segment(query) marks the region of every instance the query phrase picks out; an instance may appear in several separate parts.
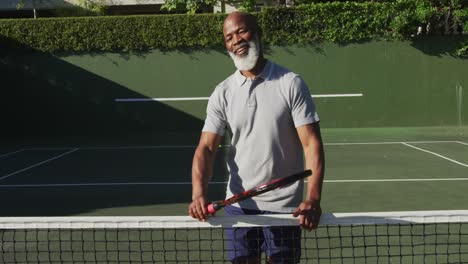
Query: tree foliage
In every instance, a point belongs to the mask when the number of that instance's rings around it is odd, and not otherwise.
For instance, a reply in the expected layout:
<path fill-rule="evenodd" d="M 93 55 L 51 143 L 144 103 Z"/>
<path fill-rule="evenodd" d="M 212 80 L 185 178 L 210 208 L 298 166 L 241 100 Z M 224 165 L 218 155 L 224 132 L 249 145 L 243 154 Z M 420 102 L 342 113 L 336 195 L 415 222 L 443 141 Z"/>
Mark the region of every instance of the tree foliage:
<path fill-rule="evenodd" d="M 255 9 L 256 1 L 254 0 L 239 0 L 241 1 L 233 0 L 166 0 L 162 7 L 163 10 L 175 11 L 182 7 L 186 9 L 188 14 L 195 14 L 203 6 L 210 6 L 228 4 L 236 6 L 240 11 L 252 12 L 256 10 Z"/>
<path fill-rule="evenodd" d="M 86 16 L 92 16 L 103 15 L 106 9 L 105 0 L 75 0 L 74 5 L 72 6 L 58 6 L 54 11 L 55 15 L 59 17 Z M 45 0 L 18 0 L 17 5 L 16 4 L 17 9 L 21 9 L 25 8 L 28 3 L 35 9 L 37 7 L 41 5 L 48 4 L 55 4 L 57 1 Z"/>

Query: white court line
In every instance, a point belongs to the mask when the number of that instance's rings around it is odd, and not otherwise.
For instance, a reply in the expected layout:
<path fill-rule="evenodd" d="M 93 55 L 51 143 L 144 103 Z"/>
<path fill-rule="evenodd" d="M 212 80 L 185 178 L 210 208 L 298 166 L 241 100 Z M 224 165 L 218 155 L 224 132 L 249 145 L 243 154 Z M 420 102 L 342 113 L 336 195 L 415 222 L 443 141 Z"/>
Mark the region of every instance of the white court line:
<path fill-rule="evenodd" d="M 415 149 L 431 154 L 441 158 L 457 164 L 466 167 L 468 167 L 468 164 L 465 164 L 463 163 L 449 158 L 434 152 L 423 149 L 406 143 L 402 143 L 402 144 Z"/>
<path fill-rule="evenodd" d="M 68 183 L 48 184 L 24 184 L 0 185 L 0 188 L 17 187 L 82 187 L 105 186 L 121 186 L 144 185 L 160 185 L 164 186 L 171 185 L 191 185 L 191 182 L 128 182 L 124 183 L 74 183 L 66 184 Z M 468 181 L 468 178 L 427 178 L 425 179 L 367 179 L 345 180 L 325 180 L 324 183 L 350 183 L 373 182 L 419 182 L 442 181 Z M 227 184 L 229 182 L 210 182 L 211 185 Z"/>
<path fill-rule="evenodd" d="M 127 182 L 125 183 L 73 183 L 67 184 L 69 183 L 47 184 L 20 184 L 4 185 L 0 185 L 0 188 L 5 187 L 82 187 L 105 186 L 121 186 L 144 185 L 164 185 L 162 186 L 171 185 L 191 185 L 191 182 Z M 211 182 L 208 184 L 227 184 L 227 182 Z"/>
<path fill-rule="evenodd" d="M 46 163 L 64 156 L 78 150 L 78 148 L 76 148 L 72 150 L 55 157 L 49 159 L 33 165 L 28 167 L 4 176 L 0 177 L 0 180 L 2 180 L 19 173 L 30 169 L 40 165 Z"/>
<path fill-rule="evenodd" d="M 105 147 L 96 147 L 98 146 L 90 147 L 55 147 L 33 148 L 27 148 L 24 150 L 60 150 L 74 148 L 78 148 L 81 150 L 94 150 L 117 149 L 151 149 L 174 148 L 196 148 L 196 145 L 156 145 L 152 146 L 127 146 Z M 407 142 L 367 142 L 345 143 L 323 143 L 327 146 L 329 145 L 333 146 L 360 145 L 387 145 L 391 144 L 414 143 L 424 143 L 428 144 L 433 143 L 458 143 L 458 141 L 411 141 Z M 220 147 L 224 148 L 226 147 L 230 147 L 230 145 L 221 145 Z"/>
<path fill-rule="evenodd" d="M 456 141 L 456 143 L 463 144 L 463 145 L 467 145 L 468 147 L 468 143 L 463 142 L 459 141 Z"/>
<path fill-rule="evenodd" d="M 353 94 L 322 94 L 312 95 L 312 97 L 317 98 L 325 98 L 342 97 L 361 97 L 364 95 L 361 93 L 357 93 Z"/>
<path fill-rule="evenodd" d="M 158 101 L 162 102 L 169 101 L 204 101 L 209 100 L 209 97 L 179 97 L 177 98 L 119 98 L 115 99 L 115 102 L 139 102 Z"/>
<path fill-rule="evenodd" d="M 161 102 L 172 101 L 204 101 L 209 100 L 209 97 L 173 97 L 171 98 L 117 98 L 116 97 L 115 102 L 140 102 L 157 101 Z M 348 97 L 361 97 L 364 95 L 361 93 L 357 93 L 353 94 L 324 94 L 312 95 L 312 97 L 317 98 L 327 98 Z"/>
<path fill-rule="evenodd" d="M 344 145 L 342 146 L 349 145 L 386 145 L 395 144 L 414 143 L 428 144 L 437 143 L 455 143 L 458 141 L 411 141 L 399 142 L 397 141 L 393 142 L 389 141 L 391 142 L 369 142 L 343 143 L 326 143 L 323 145 L 335 145 L 333 146 L 339 145 L 337 146 Z"/>
<path fill-rule="evenodd" d="M 1 155 L 0 154 L 0 158 L 11 155 L 17 153 L 24 151 L 24 149 L 20 149 L 20 150 L 8 153 Z"/>
<path fill-rule="evenodd" d="M 434 181 L 468 181 L 468 178 L 427 178 L 423 179 L 371 179 L 351 180 L 326 180 L 323 182 L 330 183 L 346 183 L 367 182 L 413 182 Z"/>
<path fill-rule="evenodd" d="M 117 149 L 152 149 L 173 148 L 195 148 L 198 146 L 194 145 L 157 145 L 153 146 L 126 146 L 106 147 L 79 147 L 80 150 L 103 150 L 110 149 L 108 150 Z M 43 148 L 27 148 L 27 150 L 60 150 L 69 149 L 73 147 L 45 147 Z M 225 147 L 228 145 L 223 145 L 220 147 Z M 74 147 L 72 148 L 76 148 L 78 147 Z"/>

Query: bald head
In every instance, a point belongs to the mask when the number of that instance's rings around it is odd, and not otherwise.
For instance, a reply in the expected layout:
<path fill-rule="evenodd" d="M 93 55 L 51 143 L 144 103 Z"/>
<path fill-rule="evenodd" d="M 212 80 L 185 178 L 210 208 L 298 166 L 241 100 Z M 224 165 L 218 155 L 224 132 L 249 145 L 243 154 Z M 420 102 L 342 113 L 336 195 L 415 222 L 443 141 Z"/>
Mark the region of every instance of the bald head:
<path fill-rule="evenodd" d="M 234 12 L 228 15 L 224 21 L 223 32 L 226 37 L 227 29 L 231 28 L 240 24 L 242 24 L 250 31 L 255 34 L 259 34 L 259 38 L 260 36 L 260 28 L 258 24 L 257 20 L 255 16 L 247 13 L 240 12 L 238 11 L 239 12 Z"/>

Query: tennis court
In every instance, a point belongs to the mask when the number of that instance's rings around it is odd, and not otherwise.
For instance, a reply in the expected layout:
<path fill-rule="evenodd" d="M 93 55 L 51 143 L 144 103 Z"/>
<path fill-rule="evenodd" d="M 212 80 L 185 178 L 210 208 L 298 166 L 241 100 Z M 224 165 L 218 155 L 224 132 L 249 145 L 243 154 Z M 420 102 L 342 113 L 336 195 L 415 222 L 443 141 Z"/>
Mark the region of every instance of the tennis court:
<path fill-rule="evenodd" d="M 59 216 L 59 218 L 45 218 L 46 225 L 38 230 L 37 218 L 20 220 L 32 226 L 33 230 L 23 229 L 22 223 L 17 227 L 3 230 L 1 259 L 6 263 L 52 262 L 63 263 L 222 263 L 226 251 L 222 228 L 243 225 L 242 221 L 223 217 L 222 211 L 206 223 L 195 221 L 187 222 L 186 212 L 191 196 L 190 173 L 195 144 L 172 144 L 178 137 L 168 136 L 165 141 L 169 144 L 150 145 L 134 144 L 69 144 L 42 141 L 29 145 L 23 144 L 3 146 L 0 155 L 0 198 L 4 201 L 1 216 Z M 459 211 L 452 211 L 453 216 L 442 215 L 442 223 L 432 223 L 441 216 L 421 215 L 419 211 L 467 209 L 466 192 L 468 185 L 468 127 L 462 127 L 323 129 L 326 154 L 326 177 L 322 203 L 325 212 L 335 215 L 325 215 L 320 230 L 303 235 L 302 263 L 462 263 L 468 260 L 468 229 L 460 222 L 468 216 L 457 216 Z M 227 176 L 223 155 L 230 147 L 226 144 L 221 146 L 216 162 L 214 177 L 210 185 L 210 198 L 215 200 L 223 199 Z M 396 211 L 414 211 L 408 216 L 397 214 L 347 215 L 348 212 L 391 212 Z M 249 226 L 257 223 L 271 225 L 273 219 L 257 218 L 243 221 Z M 62 218 L 62 216 L 112 216 L 100 219 Z M 388 224 L 383 226 L 366 225 L 378 221 Z M 353 222 L 353 227 L 341 225 Z M 281 225 L 291 223 L 289 218 Z"/>
<path fill-rule="evenodd" d="M 191 162 L 195 145 L 118 145 L 86 145 L 48 146 L 42 142 L 41 147 L 24 145 L 3 147 L 0 154 L 0 176 L 1 200 L 10 202 L 4 204 L 0 214 L 4 216 L 126 215 L 185 215 L 187 205 L 191 198 Z M 466 190 L 468 186 L 468 135 L 466 127 L 442 128 L 381 128 L 359 129 L 324 129 L 323 134 L 326 150 L 326 175 L 323 198 L 323 207 L 328 212 L 398 211 L 466 209 Z M 220 149 L 210 189 L 210 198 L 214 200 L 223 198 L 227 174 L 223 154 L 230 146 L 224 144 Z"/>

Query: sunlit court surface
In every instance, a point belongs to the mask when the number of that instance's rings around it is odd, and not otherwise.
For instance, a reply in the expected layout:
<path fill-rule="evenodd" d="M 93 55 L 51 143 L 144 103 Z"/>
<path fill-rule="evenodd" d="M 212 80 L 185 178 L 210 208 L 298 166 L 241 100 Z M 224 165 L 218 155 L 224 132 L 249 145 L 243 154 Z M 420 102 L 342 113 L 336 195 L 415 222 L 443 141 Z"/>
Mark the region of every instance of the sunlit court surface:
<path fill-rule="evenodd" d="M 222 210 L 203 224 L 186 216 L 191 195 L 190 166 L 196 145 L 137 145 L 115 145 L 111 144 L 76 146 L 54 143 L 51 147 L 42 143 L 35 146 L 3 147 L 0 157 L 1 170 L 0 185 L 3 203 L 1 215 L 6 217 L 21 216 L 20 221 L 34 224 L 34 230 L 22 229 L 22 225 L 3 231 L 3 262 L 14 263 L 28 260 L 73 262 L 77 261 L 162 263 L 223 262 L 226 250 L 223 228 L 235 226 L 272 224 L 289 225 L 295 223 L 291 216 L 281 219 L 258 218 L 246 219 L 224 218 Z M 360 260 L 367 263 L 462 263 L 468 261 L 468 230 L 463 221 L 467 221 L 466 204 L 466 191 L 468 187 L 468 150 L 467 129 L 462 127 L 448 128 L 413 128 L 323 129 L 327 162 L 323 199 L 324 214 L 320 228 L 314 233 L 303 232 L 301 263 L 352 263 Z M 223 161 L 229 145 L 220 145 L 214 176 L 209 186 L 211 200 L 223 200 L 228 175 Z M 47 216 L 43 227 L 37 222 L 39 216 Z M 17 253 L 8 252 L 13 246 Z"/>

